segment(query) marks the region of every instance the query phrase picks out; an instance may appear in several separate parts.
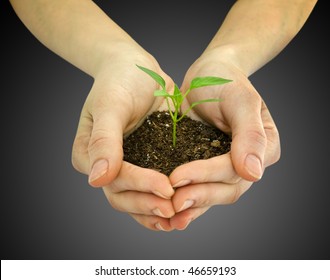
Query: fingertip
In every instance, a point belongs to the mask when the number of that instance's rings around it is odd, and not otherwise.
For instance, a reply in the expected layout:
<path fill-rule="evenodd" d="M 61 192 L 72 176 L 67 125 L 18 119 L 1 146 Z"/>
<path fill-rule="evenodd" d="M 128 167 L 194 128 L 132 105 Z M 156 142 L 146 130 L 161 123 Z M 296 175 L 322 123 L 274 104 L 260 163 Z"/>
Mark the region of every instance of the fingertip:
<path fill-rule="evenodd" d="M 108 169 L 109 165 L 108 160 L 104 159 L 100 159 L 93 164 L 92 169 L 89 176 L 89 182 L 91 183 L 95 182 L 102 177 L 108 172 Z"/>
<path fill-rule="evenodd" d="M 245 159 L 245 161 L 244 166 L 249 176 L 252 181 L 257 181 L 261 179 L 263 174 L 262 164 L 260 159 L 255 155 L 251 154 L 248 154 Z"/>
<path fill-rule="evenodd" d="M 250 182 L 255 182 L 259 181 L 262 177 L 263 174 L 261 174 L 261 175 L 256 172 L 251 170 L 251 167 L 247 167 L 246 162 L 249 162 L 250 159 L 243 159 L 242 162 L 237 162 L 233 163 L 234 167 L 235 170 L 238 176 L 243 179 Z"/>
<path fill-rule="evenodd" d="M 236 171 L 239 176 L 246 180 L 253 182 L 257 181 L 261 179 L 263 175 L 265 154 L 267 146 L 267 139 L 265 134 L 261 127 L 253 127 L 255 128 L 246 129 L 239 133 L 235 135 L 232 142 L 231 149 L 231 155 L 233 164 Z"/>
<path fill-rule="evenodd" d="M 171 199 L 172 195 L 173 197 L 174 191 L 172 187 L 168 189 L 170 191 L 166 191 L 166 194 L 161 193 L 160 191 L 154 190 L 153 189 L 152 193 L 161 198 L 167 199 Z"/>
<path fill-rule="evenodd" d="M 101 187 L 108 184 L 113 181 L 113 180 L 117 175 L 119 171 L 120 167 L 118 166 L 112 166 L 110 170 L 109 161 L 105 159 L 100 159 L 93 164 L 92 169 L 90 173 L 88 181 L 91 186 L 96 187 Z"/>
<path fill-rule="evenodd" d="M 178 181 L 179 182 L 174 183 L 173 188 L 177 188 L 185 186 L 191 184 L 192 181 L 189 179 L 182 179 Z"/>
<path fill-rule="evenodd" d="M 149 184 L 149 187 L 152 193 L 161 198 L 167 199 L 171 199 L 175 192 L 173 187 L 170 182 L 168 177 L 165 175 L 154 170 L 148 169 L 143 169 L 145 173 L 144 174 L 148 179 L 148 181 L 144 183 L 148 186 Z"/>
<path fill-rule="evenodd" d="M 173 230 L 173 229 L 168 221 L 159 221 L 154 224 L 155 229 L 153 230 L 160 231 L 169 232 Z"/>

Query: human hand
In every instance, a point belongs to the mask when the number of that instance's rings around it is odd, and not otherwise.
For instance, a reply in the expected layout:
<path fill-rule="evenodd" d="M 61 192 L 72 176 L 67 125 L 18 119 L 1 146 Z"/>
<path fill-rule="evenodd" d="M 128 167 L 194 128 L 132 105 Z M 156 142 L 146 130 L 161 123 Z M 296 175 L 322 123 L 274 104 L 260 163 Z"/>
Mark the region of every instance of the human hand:
<path fill-rule="evenodd" d="M 218 76 L 233 80 L 233 82 L 224 85 L 195 89 L 187 98 L 188 102 L 185 106 L 200 99 L 211 98 L 220 98 L 224 100 L 219 103 L 205 103 L 195 107 L 191 117 L 196 119 L 200 119 L 232 135 L 232 143 L 230 153 L 210 159 L 191 162 L 178 167 L 170 174 L 170 180 L 176 191 L 172 199 L 174 208 L 177 213 L 171 220 L 171 227 L 178 229 L 184 229 L 193 220 L 200 216 L 212 206 L 219 204 L 229 204 L 238 200 L 240 196 L 248 190 L 253 182 L 261 178 L 265 168 L 276 162 L 280 156 L 280 143 L 278 131 L 272 118 L 263 100 L 244 74 L 238 68 L 226 61 L 220 59 L 218 54 L 206 52 L 191 66 L 186 75 L 181 89 L 185 91 L 194 77 L 201 76 Z"/>
<path fill-rule="evenodd" d="M 148 228 L 170 230 L 168 218 L 174 215 L 174 210 L 170 199 L 174 192 L 168 178 L 164 175 L 155 171 L 138 167 L 123 161 L 123 136 L 128 134 L 141 124 L 145 117 L 153 111 L 158 110 L 162 105 L 162 99 L 153 97 L 153 92 L 157 89 L 157 85 L 137 68 L 135 64 L 143 65 L 157 72 L 164 77 L 169 91 L 173 86 L 173 82 L 160 68 L 155 59 L 138 46 L 131 44 L 122 44 L 117 52 L 112 52 L 107 60 L 101 62 L 92 88 L 83 107 L 73 147 L 72 158 L 73 165 L 78 171 L 89 175 L 89 183 L 95 187 L 102 187 L 109 202 L 116 209 L 131 214 L 137 221 Z"/>

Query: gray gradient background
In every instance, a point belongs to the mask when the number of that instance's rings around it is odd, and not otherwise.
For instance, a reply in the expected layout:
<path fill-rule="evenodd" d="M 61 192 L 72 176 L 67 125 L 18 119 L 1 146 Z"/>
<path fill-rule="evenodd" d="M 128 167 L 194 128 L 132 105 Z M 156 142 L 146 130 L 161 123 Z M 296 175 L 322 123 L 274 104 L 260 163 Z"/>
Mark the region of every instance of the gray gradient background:
<path fill-rule="evenodd" d="M 267 103 L 280 131 L 282 147 L 282 157 L 279 163 L 267 169 L 263 179 L 257 183 L 235 205 L 214 207 L 193 223 L 186 231 L 166 233 L 146 230 L 127 215 L 113 210 L 106 200 L 101 190 L 96 190 L 88 186 L 87 177 L 75 171 L 71 165 L 71 149 L 81 108 L 92 84 L 92 79 L 48 50 L 33 37 L 16 16 L 7 1 L 0 1 L 1 35 L 1 97 L 2 132 L 1 213 L 1 259 L 330 259 L 329 235 L 329 184 L 328 180 L 329 136 L 329 106 L 328 67 L 329 57 L 324 38 L 330 34 L 325 27 L 325 18 L 320 12 L 322 7 L 318 4 L 302 31 L 279 56 L 250 78 Z M 201 6 L 197 6 L 190 1 L 165 1 L 164 8 L 157 8 L 154 1 L 97 1 L 105 11 L 141 44 L 158 59 L 164 70 L 180 84 L 186 70 L 202 51 L 215 32 L 234 1 L 203 1 Z"/>

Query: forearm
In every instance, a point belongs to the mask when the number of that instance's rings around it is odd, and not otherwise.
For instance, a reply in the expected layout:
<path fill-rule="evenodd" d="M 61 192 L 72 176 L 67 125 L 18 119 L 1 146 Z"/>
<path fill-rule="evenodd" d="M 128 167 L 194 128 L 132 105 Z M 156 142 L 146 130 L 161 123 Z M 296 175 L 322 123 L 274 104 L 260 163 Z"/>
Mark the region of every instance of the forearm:
<path fill-rule="evenodd" d="M 299 31 L 307 19 L 317 1 L 318 0 L 240 0 L 235 3 L 225 19 L 221 27 L 205 51 L 218 52 L 220 55 L 227 56 L 222 59 L 228 59 L 244 72 L 246 75 L 250 75 L 264 65 L 278 54 L 291 40 Z"/>
<path fill-rule="evenodd" d="M 11 3 L 17 14 L 23 22 L 36 38 L 51 50 L 91 76 L 95 76 L 105 57 L 110 55 L 111 51 L 123 43 L 129 42 L 135 44 L 134 40 L 107 16 L 93 1 L 87 0 L 10 0 Z"/>

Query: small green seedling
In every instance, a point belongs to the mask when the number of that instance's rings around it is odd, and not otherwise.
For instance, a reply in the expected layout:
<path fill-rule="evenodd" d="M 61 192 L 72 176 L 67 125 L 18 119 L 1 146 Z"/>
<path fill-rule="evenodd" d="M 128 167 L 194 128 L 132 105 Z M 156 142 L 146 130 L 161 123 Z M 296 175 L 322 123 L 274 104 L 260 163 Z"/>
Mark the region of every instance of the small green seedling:
<path fill-rule="evenodd" d="M 233 81 L 223 78 L 210 76 L 202 77 L 197 77 L 192 80 L 190 86 L 186 92 L 182 93 L 176 84 L 174 86 L 174 90 L 173 94 L 169 94 L 166 90 L 166 84 L 164 79 L 159 75 L 153 71 L 144 67 L 137 65 L 137 67 L 146 73 L 158 83 L 161 87 L 161 89 L 154 92 L 154 96 L 159 97 L 165 97 L 167 104 L 169 113 L 172 119 L 173 125 L 173 130 L 172 134 L 173 146 L 174 148 L 176 145 L 176 138 L 177 123 L 183 119 L 188 113 L 192 109 L 197 105 L 208 102 L 219 102 L 223 100 L 219 99 L 206 99 L 198 101 L 192 103 L 188 109 L 180 115 L 179 113 L 182 104 L 184 100 L 191 91 L 193 89 L 207 86 L 218 85 L 224 84 Z M 172 112 L 169 100 L 170 98 L 174 108 L 174 112 Z"/>

